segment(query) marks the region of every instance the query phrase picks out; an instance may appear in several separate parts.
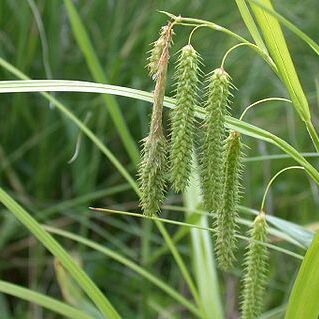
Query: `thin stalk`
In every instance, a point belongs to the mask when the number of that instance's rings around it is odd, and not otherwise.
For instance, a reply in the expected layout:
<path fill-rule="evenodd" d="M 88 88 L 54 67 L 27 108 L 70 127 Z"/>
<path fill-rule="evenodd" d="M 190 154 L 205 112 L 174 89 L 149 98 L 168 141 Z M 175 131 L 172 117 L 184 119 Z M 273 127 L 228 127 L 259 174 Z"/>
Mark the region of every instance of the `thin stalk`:
<path fill-rule="evenodd" d="M 195 31 L 202 27 L 204 27 L 207 25 L 199 25 L 195 27 L 191 32 L 189 36 L 188 42 L 189 46 L 191 43 L 191 39 Z"/>
<path fill-rule="evenodd" d="M 84 271 L 64 249 L 48 232 L 44 230 L 42 226 L 9 195 L 0 187 L 0 201 L 42 244 L 45 247 L 50 251 L 52 255 L 56 256 L 64 267 L 85 292 L 87 295 L 93 302 L 104 316 L 105 318 L 120 319 L 121 317 L 107 298 L 89 277 Z"/>
<path fill-rule="evenodd" d="M 208 21 L 200 19 L 193 18 L 189 18 L 178 16 L 178 17 L 174 15 L 164 11 L 160 11 L 160 12 L 165 14 L 176 21 L 176 24 L 180 25 L 199 26 L 207 27 L 216 31 L 219 31 L 229 35 L 234 38 L 238 41 L 242 43 L 246 43 L 258 53 L 270 66 L 275 73 L 278 74 L 276 66 L 273 62 L 271 58 L 261 49 L 260 48 L 241 36 L 230 30 L 215 23 Z"/>
<path fill-rule="evenodd" d="M 153 216 L 148 216 L 137 213 L 127 212 L 109 209 L 103 208 L 96 208 L 90 207 L 91 210 L 104 213 L 118 214 L 141 218 L 145 218 L 160 222 L 176 225 L 191 228 L 195 228 L 201 230 L 209 231 L 213 233 L 216 231 L 212 228 L 191 224 L 184 222 L 157 217 Z M 302 260 L 303 256 L 271 244 L 263 243 L 259 243 L 267 247 L 276 251 L 278 251 Z M 240 239 L 247 241 L 251 240 L 247 237 L 240 235 L 236 234 L 235 236 Z"/>
<path fill-rule="evenodd" d="M 308 132 L 312 140 L 314 146 L 317 152 L 319 152 L 319 138 L 317 133 L 310 119 L 309 121 L 305 121 L 305 124 Z"/>
<path fill-rule="evenodd" d="M 224 67 L 225 62 L 230 53 L 234 50 L 238 48 L 243 46 L 247 46 L 252 49 L 260 55 L 264 60 L 271 68 L 276 75 L 278 71 L 275 65 L 269 55 L 254 44 L 247 41 L 248 42 L 242 42 L 231 47 L 225 54 L 222 60 L 221 67 Z"/>
<path fill-rule="evenodd" d="M 284 172 L 288 170 L 295 169 L 300 169 L 305 170 L 305 168 L 301 166 L 291 166 L 283 169 L 276 173 L 271 179 L 267 185 L 267 186 L 264 193 L 262 200 L 260 211 L 264 211 L 264 208 L 266 197 L 270 188 L 272 184 L 278 176 L 282 174 Z"/>
<path fill-rule="evenodd" d="M 243 119 L 243 118 L 248 111 L 253 107 L 257 105 L 261 104 L 265 102 L 272 101 L 282 101 L 290 103 L 292 103 L 292 101 L 288 99 L 279 97 L 270 97 L 272 98 L 267 98 L 260 100 L 257 101 L 253 103 L 246 107 L 242 114 L 241 115 L 239 119 L 241 122 Z"/>

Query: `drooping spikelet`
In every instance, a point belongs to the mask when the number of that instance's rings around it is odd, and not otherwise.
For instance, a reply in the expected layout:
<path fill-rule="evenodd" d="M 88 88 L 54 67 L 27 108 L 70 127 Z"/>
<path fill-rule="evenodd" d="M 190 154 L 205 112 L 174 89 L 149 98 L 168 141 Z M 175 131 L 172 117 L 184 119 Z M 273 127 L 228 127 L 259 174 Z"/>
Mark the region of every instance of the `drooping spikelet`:
<path fill-rule="evenodd" d="M 173 189 L 177 192 L 185 190 L 189 182 L 189 177 L 191 170 L 193 143 L 195 127 L 195 118 L 194 114 L 195 110 L 198 79 L 199 67 L 199 55 L 189 43 L 181 49 L 181 53 L 179 57 L 176 72 L 176 79 L 177 83 L 176 94 L 176 108 L 172 111 L 171 120 L 171 133 L 170 170 L 170 178 Z"/>
<path fill-rule="evenodd" d="M 149 134 L 143 141 L 144 145 L 143 148 L 142 157 L 138 172 L 139 177 L 140 201 L 144 214 L 150 216 L 154 215 L 159 209 L 160 205 L 164 198 L 165 183 L 167 172 L 167 142 L 163 133 L 162 122 L 163 101 L 165 93 L 167 69 L 168 65 L 169 55 L 168 51 L 172 35 L 172 25 L 170 22 L 165 28 L 165 33 L 162 32 L 161 37 L 165 40 L 156 70 L 156 82 L 153 97 L 154 101 Z"/>
<path fill-rule="evenodd" d="M 160 203 L 164 200 L 165 196 L 164 194 L 165 190 L 167 167 L 167 141 L 162 132 L 157 135 L 159 136 L 148 136 L 144 139 L 143 159 L 141 162 L 139 169 L 139 176 L 141 196 L 141 204 L 144 214 L 148 216 L 153 216 L 160 208 Z"/>
<path fill-rule="evenodd" d="M 243 282 L 243 286 L 241 310 L 241 319 L 254 319 L 259 317 L 262 311 L 264 293 L 267 276 L 267 271 L 268 255 L 267 248 L 259 242 L 265 243 L 267 239 L 267 225 L 264 212 L 260 212 L 253 224 L 253 228 L 250 232 L 251 241 L 250 242 L 247 250 L 245 262 L 245 272 Z"/>
<path fill-rule="evenodd" d="M 238 216 L 238 204 L 240 195 L 241 161 L 242 156 L 240 136 L 239 132 L 231 131 L 226 141 L 225 147 L 224 180 L 224 184 L 221 208 L 217 211 L 216 220 L 216 241 L 215 245 L 217 258 L 220 268 L 227 270 L 231 268 L 235 259 L 234 253 L 236 249 L 237 242 L 235 237 L 237 225 L 236 224 L 236 219 Z"/>
<path fill-rule="evenodd" d="M 156 78 L 162 53 L 166 45 L 170 46 L 171 39 L 172 35 L 172 31 L 171 24 L 169 23 L 161 28 L 160 35 L 160 36 L 156 41 L 152 43 L 153 46 L 151 50 L 149 51 L 150 55 L 148 58 L 148 62 L 147 67 L 149 71 L 149 75 L 155 80 Z"/>
<path fill-rule="evenodd" d="M 230 77 L 221 67 L 213 71 L 209 79 L 206 107 L 206 116 L 204 120 L 203 133 L 203 141 L 201 147 L 201 154 L 200 163 L 202 187 L 203 196 L 205 209 L 211 212 L 217 212 L 220 208 L 222 198 L 223 182 L 223 148 L 225 136 L 225 118 L 227 111 L 230 83 Z"/>

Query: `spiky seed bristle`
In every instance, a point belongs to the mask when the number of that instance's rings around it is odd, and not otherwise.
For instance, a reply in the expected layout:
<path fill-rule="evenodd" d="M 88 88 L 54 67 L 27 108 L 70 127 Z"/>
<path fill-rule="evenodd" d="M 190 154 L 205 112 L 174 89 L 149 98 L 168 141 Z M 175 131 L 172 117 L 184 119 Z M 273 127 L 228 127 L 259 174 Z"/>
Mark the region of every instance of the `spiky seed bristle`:
<path fill-rule="evenodd" d="M 243 282 L 243 287 L 241 309 L 241 319 L 254 319 L 259 317 L 262 312 L 263 301 L 264 297 L 265 286 L 267 278 L 268 258 L 268 251 L 266 246 L 261 244 L 267 242 L 267 225 L 265 215 L 262 211 L 255 219 L 252 228 L 249 233 L 251 239 L 246 253 L 245 264 L 245 272 Z"/>
<path fill-rule="evenodd" d="M 238 132 L 232 131 L 226 141 L 225 147 L 224 182 L 223 196 L 221 208 L 217 212 L 215 225 L 216 229 L 216 243 L 215 243 L 217 259 L 220 268 L 224 270 L 228 270 L 232 267 L 235 260 L 235 253 L 237 242 L 235 235 L 237 226 L 236 220 L 238 216 L 238 204 L 239 200 L 241 172 L 242 148 L 240 139 L 240 135 Z"/>
<path fill-rule="evenodd" d="M 195 129 L 195 110 L 197 89 L 199 68 L 199 55 L 192 46 L 188 44 L 182 48 L 177 64 L 175 76 L 177 84 L 175 98 L 176 106 L 171 115 L 171 139 L 170 162 L 170 180 L 173 188 L 176 192 L 183 191 L 188 186 L 191 169 L 193 144 Z"/>
<path fill-rule="evenodd" d="M 155 80 L 157 74 L 161 56 L 164 49 L 166 45 L 170 46 L 171 39 L 173 32 L 169 23 L 161 28 L 160 35 L 158 39 L 152 44 L 153 46 L 151 50 L 150 49 L 150 54 L 147 60 L 148 60 L 147 69 L 148 67 L 150 77 Z"/>
<path fill-rule="evenodd" d="M 159 135 L 150 135 L 144 139 L 143 159 L 140 164 L 139 171 L 139 186 L 141 194 L 140 203 L 145 215 L 152 216 L 156 214 L 160 209 L 160 203 L 165 199 L 165 188 L 167 165 L 167 141 L 163 134 Z"/>
<path fill-rule="evenodd" d="M 205 209 L 211 212 L 217 212 L 220 208 L 222 198 L 223 182 L 223 148 L 225 136 L 225 117 L 227 113 L 230 84 L 230 77 L 221 67 L 212 72 L 208 80 L 209 82 L 207 90 L 207 100 L 205 105 L 206 113 L 203 125 L 203 139 L 201 147 L 200 167 L 202 188 L 204 204 Z"/>

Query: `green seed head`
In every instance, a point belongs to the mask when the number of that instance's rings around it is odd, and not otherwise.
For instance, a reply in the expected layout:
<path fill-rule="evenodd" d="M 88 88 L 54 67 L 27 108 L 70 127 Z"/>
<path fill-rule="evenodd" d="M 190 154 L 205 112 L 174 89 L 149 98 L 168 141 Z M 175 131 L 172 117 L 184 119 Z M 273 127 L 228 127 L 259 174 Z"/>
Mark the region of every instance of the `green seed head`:
<path fill-rule="evenodd" d="M 217 259 L 221 268 L 227 270 L 231 268 L 235 259 L 234 253 L 236 249 L 237 242 L 235 237 L 237 228 L 236 219 L 238 216 L 238 204 L 240 196 L 241 160 L 242 157 L 240 135 L 238 132 L 232 131 L 226 141 L 225 148 L 224 181 L 224 185 L 221 209 L 217 211 L 216 226 L 216 245 L 215 243 Z"/>
<path fill-rule="evenodd" d="M 198 54 L 191 45 L 187 45 L 182 48 L 178 61 L 176 69 L 176 78 L 177 82 L 176 95 L 176 108 L 172 111 L 171 118 L 171 140 L 170 163 L 171 167 L 170 172 L 170 179 L 174 190 L 178 192 L 180 191 L 184 191 L 189 182 L 189 177 L 191 170 L 193 143 L 195 127 L 195 118 L 194 114 L 196 101 L 199 67 L 199 56 Z"/>
<path fill-rule="evenodd" d="M 165 197 L 165 181 L 167 169 L 167 142 L 163 134 L 157 135 L 150 135 L 146 138 L 144 140 L 143 158 L 140 164 L 139 171 L 139 183 L 141 194 L 140 203 L 145 215 L 152 216 L 156 214 L 160 209 L 160 205 L 163 201 Z"/>
<path fill-rule="evenodd" d="M 223 69 L 219 68 L 214 70 L 208 80 L 208 85 L 206 107 L 206 115 L 203 127 L 203 139 L 201 147 L 201 155 L 200 162 L 202 186 L 204 205 L 207 210 L 211 212 L 217 212 L 220 208 L 222 198 L 223 182 L 223 148 L 225 136 L 225 117 L 227 112 L 230 83 L 230 77 Z"/>
<path fill-rule="evenodd" d="M 267 271 L 268 255 L 267 248 L 259 242 L 265 243 L 267 239 L 267 225 L 264 212 L 260 212 L 253 223 L 253 227 L 249 234 L 251 239 L 247 250 L 245 262 L 245 272 L 243 280 L 243 286 L 241 310 L 241 319 L 254 319 L 259 317 L 262 312 L 264 293 L 267 276 Z"/>
<path fill-rule="evenodd" d="M 167 45 L 170 46 L 172 34 L 173 34 L 170 23 L 161 28 L 160 35 L 160 36 L 153 44 L 153 48 L 149 51 L 150 55 L 148 58 L 148 62 L 147 67 L 149 71 L 149 75 L 154 79 L 156 79 L 157 74 L 161 57 L 164 49 Z"/>

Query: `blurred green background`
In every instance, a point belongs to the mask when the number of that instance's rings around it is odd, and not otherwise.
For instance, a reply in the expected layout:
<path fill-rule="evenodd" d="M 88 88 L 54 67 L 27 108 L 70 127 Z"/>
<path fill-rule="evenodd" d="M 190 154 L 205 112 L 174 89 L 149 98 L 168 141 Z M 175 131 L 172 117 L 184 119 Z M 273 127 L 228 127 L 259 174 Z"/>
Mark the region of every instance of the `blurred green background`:
<path fill-rule="evenodd" d="M 163 240 L 151 225 L 129 217 L 95 215 L 87 209 L 89 205 L 114 209 L 139 211 L 137 197 L 114 168 L 89 140 L 82 138 L 78 155 L 74 163 L 68 163 L 74 152 L 79 133 L 79 129 L 67 120 L 39 94 L 2 94 L 0 98 L 0 184 L 25 206 L 39 221 L 66 228 L 102 243 L 143 264 L 143 236 L 149 235 L 151 240 L 150 250 L 161 247 Z M 179 0 L 171 1 L 111 0 L 79 1 L 74 2 L 88 32 L 108 83 L 149 91 L 154 88 L 145 68 L 147 52 L 167 18 L 157 10 L 213 21 L 250 38 L 234 1 L 228 0 Z M 66 79 L 97 81 L 76 41 L 63 0 L 22 1 L 18 0 L 0 0 L 0 56 L 33 79 Z M 155 289 L 151 289 L 142 279 L 116 263 L 73 243 L 65 241 L 64 246 L 78 255 L 89 274 L 105 291 L 125 318 L 157 318 L 156 304 L 171 306 L 177 318 L 189 318 L 168 299 Z M 61 297 L 55 280 L 52 259 L 11 215 L 1 211 L 0 222 L 0 271 L 2 279 L 21 284 L 54 296 Z M 287 92 L 265 63 L 249 49 L 241 48 L 232 53 L 225 65 L 235 86 L 232 114 L 237 118 L 245 107 L 256 100 L 272 96 L 287 97 Z M 267 200 L 267 212 L 301 224 L 316 223 L 319 199 L 317 186 L 301 172 L 291 172 L 284 175 L 275 183 Z M 77 93 L 57 93 L 53 94 L 86 123 L 112 151 L 134 177 L 137 169 L 125 149 L 108 111 L 105 101 L 100 95 Z M 272 101 L 247 113 L 246 121 L 265 129 L 287 140 L 301 152 L 314 152 L 313 148 L 303 126 L 290 105 Z M 286 38 L 311 107 L 314 123 L 318 126 L 319 90 L 319 66 L 317 56 L 289 31 L 285 30 Z M 281 159 L 246 162 L 243 180 L 244 187 L 242 205 L 258 209 L 265 186 L 274 173 L 285 166 L 292 165 L 294 161 Z M 234 40 L 221 33 L 200 29 L 194 34 L 192 42 L 203 58 L 205 74 L 219 66 L 226 50 L 235 44 Z M 273 2 L 277 10 L 317 41 L 319 0 L 277 1 Z M 272 259 L 272 268 L 277 270 L 271 277 L 267 299 L 268 309 L 284 303 L 298 262 L 275 252 Z M 115 102 L 121 109 L 130 132 L 137 144 L 147 134 L 151 104 L 117 96 Z M 53 314 L 0 294 L 1 318 L 58 318 Z M 171 256 L 166 254 L 147 267 L 164 278 L 172 285 L 183 291 L 183 283 Z M 237 318 L 237 302 L 233 292 L 239 289 L 238 273 L 220 276 L 223 296 L 228 318 Z M 281 153 L 274 146 L 245 137 L 247 158 Z M 176 61 L 176 52 L 187 43 L 190 27 L 176 27 L 170 62 Z M 187 260 L 189 243 L 187 237 L 180 242 L 179 248 Z M 181 204 L 181 196 L 169 193 L 167 204 Z M 149 307 L 139 301 L 151 290 L 153 306 Z M 1 67 L 0 80 L 16 79 Z M 163 210 L 163 216 L 179 219 L 181 215 Z M 173 84 L 170 80 L 167 96 L 172 95 Z M 169 69 L 170 79 L 174 70 L 172 62 Z M 318 159 L 309 160 L 318 168 Z"/>

